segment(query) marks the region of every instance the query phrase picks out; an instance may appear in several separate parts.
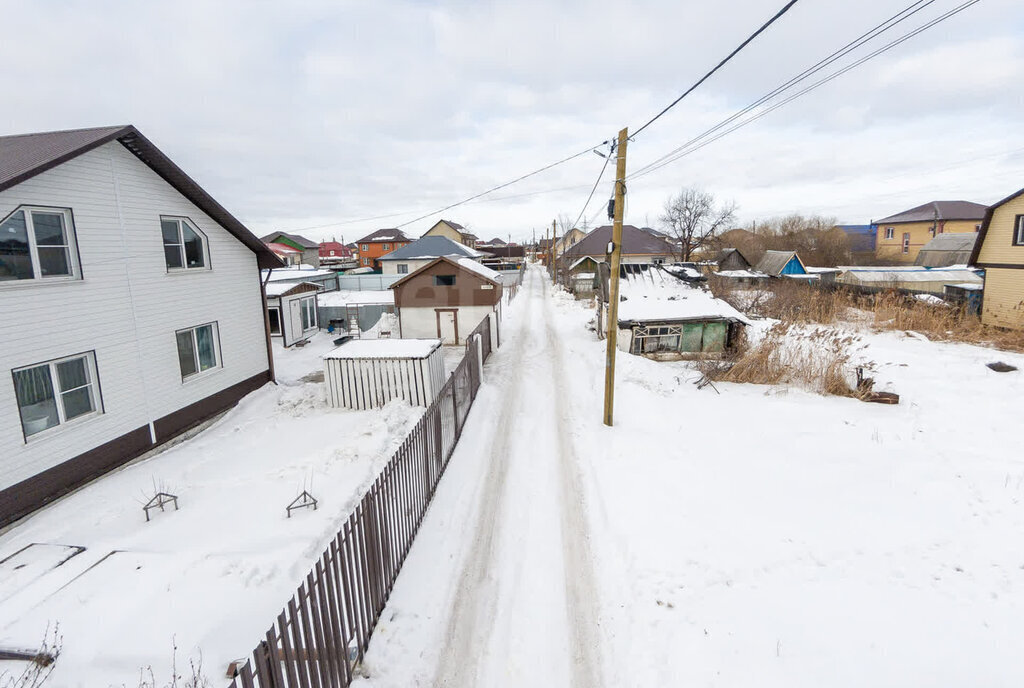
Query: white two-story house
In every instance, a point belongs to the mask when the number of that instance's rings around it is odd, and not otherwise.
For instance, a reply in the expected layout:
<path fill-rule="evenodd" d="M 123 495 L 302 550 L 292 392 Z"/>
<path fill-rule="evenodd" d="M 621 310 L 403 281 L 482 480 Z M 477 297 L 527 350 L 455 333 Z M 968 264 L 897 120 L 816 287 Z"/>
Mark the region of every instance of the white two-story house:
<path fill-rule="evenodd" d="M 241 397 L 274 378 L 260 269 L 282 266 L 266 246 L 131 125 L 0 137 L 0 525 L 7 523 L 197 425 L 236 403 Z"/>

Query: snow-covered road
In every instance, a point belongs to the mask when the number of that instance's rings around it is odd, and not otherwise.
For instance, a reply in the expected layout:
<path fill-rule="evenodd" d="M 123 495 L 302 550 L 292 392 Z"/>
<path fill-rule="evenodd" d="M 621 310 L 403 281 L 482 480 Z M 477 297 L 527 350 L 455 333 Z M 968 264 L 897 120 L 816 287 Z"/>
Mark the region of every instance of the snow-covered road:
<path fill-rule="evenodd" d="M 589 687 L 604 685 L 602 642 L 598 632 L 600 615 L 588 526 L 581 494 L 579 460 L 572 439 L 565 373 L 545 277 L 539 270 L 531 270 L 507 319 L 503 346 L 495 353 L 466 430 L 416 542 L 370 650 L 366 665 L 375 685 L 498 686 L 536 685 L 540 675 L 544 685 Z"/>

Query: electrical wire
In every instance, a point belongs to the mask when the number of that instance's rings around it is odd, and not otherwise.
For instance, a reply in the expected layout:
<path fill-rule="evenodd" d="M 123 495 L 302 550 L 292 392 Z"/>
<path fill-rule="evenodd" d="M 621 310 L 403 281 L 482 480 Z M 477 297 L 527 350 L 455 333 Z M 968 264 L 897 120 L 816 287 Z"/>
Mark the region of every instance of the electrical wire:
<path fill-rule="evenodd" d="M 964 3 L 850 64 L 766 109 L 707 140 L 689 147 L 689 143 L 677 148 L 679 152 L 666 159 L 664 155 L 658 164 L 651 164 L 627 178 L 632 180 L 644 176 L 697 151 L 708 145 L 812 91 L 826 84 L 853 69 L 878 56 L 976 4 L 982 0 L 969 0 Z M 695 142 L 702 137 L 690 140 Z"/>
<path fill-rule="evenodd" d="M 856 38 L 818 62 L 761 97 L 741 110 L 675 149 L 635 171 L 631 176 L 639 176 L 648 168 L 654 166 L 678 152 L 708 136 L 776 96 L 801 82 L 902 22 L 933 4 L 937 0 L 918 0 Z"/>
<path fill-rule="evenodd" d="M 742 50 L 759 35 L 785 14 L 795 5 L 798 0 L 791 0 L 782 7 L 775 15 L 762 25 L 713 68 L 685 91 L 670 104 L 638 129 L 631 135 L 631 139 L 635 137 L 661 117 L 701 85 Z"/>
<path fill-rule="evenodd" d="M 569 227 L 564 229 L 567 231 L 576 227 L 586 211 L 602 179 L 614 151 L 615 145 L 610 146 L 608 154 L 604 158 L 604 163 L 589 195 L 574 223 Z"/>

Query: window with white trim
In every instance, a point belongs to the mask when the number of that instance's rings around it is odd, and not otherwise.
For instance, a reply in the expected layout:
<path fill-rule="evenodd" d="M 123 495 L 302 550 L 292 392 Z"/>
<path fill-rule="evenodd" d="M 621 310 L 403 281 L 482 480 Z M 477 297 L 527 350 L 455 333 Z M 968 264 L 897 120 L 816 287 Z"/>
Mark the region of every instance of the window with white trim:
<path fill-rule="evenodd" d="M 187 329 L 176 331 L 177 350 L 181 375 L 183 381 L 221 366 L 217 323 L 213 322 Z"/>
<path fill-rule="evenodd" d="M 22 206 L 0 221 L 0 282 L 29 280 L 80 279 L 72 215 L 69 209 L 28 206 Z"/>
<path fill-rule="evenodd" d="M 910 243 L 910 233 L 904 233 L 902 241 L 902 253 L 906 254 L 909 253 Z"/>
<path fill-rule="evenodd" d="M 362 246 L 361 250 L 365 252 L 368 251 L 368 247 L 369 248 L 367 244 L 362 244 Z"/>
<path fill-rule="evenodd" d="M 206 236 L 186 218 L 161 216 L 160 220 L 165 256 L 165 264 L 168 271 L 173 271 L 195 269 L 205 269 L 208 265 L 208 252 Z"/>
<path fill-rule="evenodd" d="M 1015 219 L 1016 219 L 1013 244 L 1019 246 L 1024 245 L 1024 215 L 1017 215 Z"/>
<path fill-rule="evenodd" d="M 12 370 L 14 386 L 23 429 L 26 438 L 66 423 L 102 413 L 94 353 L 88 352 Z"/>
<path fill-rule="evenodd" d="M 886 227 L 885 229 L 885 233 L 884 238 L 887 239 L 893 239 L 894 237 L 894 232 L 895 228 L 893 227 Z"/>
<path fill-rule="evenodd" d="M 409 270 L 408 264 L 397 264 L 397 274 L 408 274 Z"/>
<path fill-rule="evenodd" d="M 281 324 L 281 315 L 279 307 L 268 307 L 268 317 L 270 332 L 273 335 L 282 335 Z"/>
<path fill-rule="evenodd" d="M 383 243 L 382 246 L 382 250 L 386 252 L 390 250 L 390 244 L 386 243 Z"/>
<path fill-rule="evenodd" d="M 302 330 L 305 331 L 316 328 L 317 324 L 317 318 L 315 302 L 315 297 L 311 297 L 301 299 L 300 304 Z"/>

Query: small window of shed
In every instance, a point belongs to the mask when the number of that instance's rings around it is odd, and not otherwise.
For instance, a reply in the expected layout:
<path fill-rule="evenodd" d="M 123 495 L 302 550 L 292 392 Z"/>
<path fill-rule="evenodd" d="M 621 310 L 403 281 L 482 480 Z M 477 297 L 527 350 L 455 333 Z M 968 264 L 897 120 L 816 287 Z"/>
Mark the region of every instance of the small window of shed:
<path fill-rule="evenodd" d="M 434 275 L 434 286 L 455 286 L 456 282 L 456 275 Z"/>

